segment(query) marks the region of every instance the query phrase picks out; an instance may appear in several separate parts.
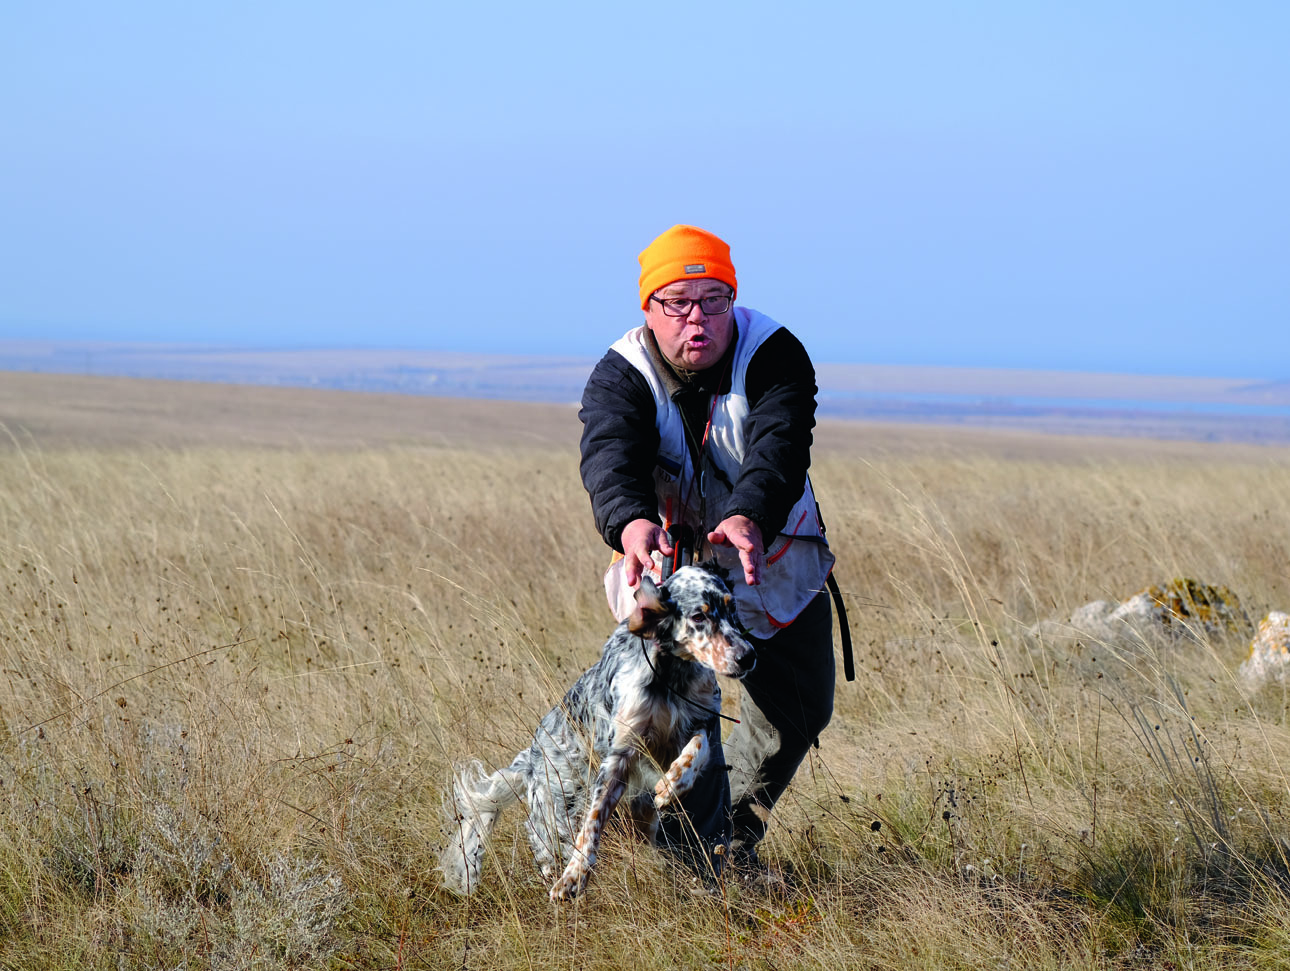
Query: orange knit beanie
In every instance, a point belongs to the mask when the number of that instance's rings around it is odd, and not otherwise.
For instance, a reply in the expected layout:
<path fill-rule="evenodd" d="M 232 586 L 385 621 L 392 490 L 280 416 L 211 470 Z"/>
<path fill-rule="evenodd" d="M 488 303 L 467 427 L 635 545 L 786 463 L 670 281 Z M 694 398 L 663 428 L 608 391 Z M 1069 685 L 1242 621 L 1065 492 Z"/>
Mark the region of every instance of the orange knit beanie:
<path fill-rule="evenodd" d="M 645 310 L 651 295 L 660 288 L 678 280 L 693 278 L 712 278 L 724 282 L 737 291 L 736 273 L 731 261 L 729 246 L 717 236 L 699 228 L 687 225 L 675 225 L 654 239 L 639 257 L 641 272 L 639 279 L 641 306 Z"/>

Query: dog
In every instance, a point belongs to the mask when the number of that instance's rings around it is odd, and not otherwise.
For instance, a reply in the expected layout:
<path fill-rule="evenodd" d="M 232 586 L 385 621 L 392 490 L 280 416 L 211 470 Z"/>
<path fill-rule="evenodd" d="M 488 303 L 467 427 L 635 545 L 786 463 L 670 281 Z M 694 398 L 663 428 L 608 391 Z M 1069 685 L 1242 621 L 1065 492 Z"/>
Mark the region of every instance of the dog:
<path fill-rule="evenodd" d="M 706 729 L 720 712 L 721 696 L 715 673 L 740 679 L 755 666 L 755 651 L 741 633 L 732 594 L 715 564 L 680 567 L 659 588 L 646 573 L 636 593 L 633 611 L 611 634 L 599 659 L 540 722 L 531 745 L 507 767 L 490 774 L 475 760 L 456 773 L 447 807 L 456 825 L 455 839 L 443 851 L 440 862 L 447 888 L 464 896 L 477 888 L 487 840 L 501 811 L 523 797 L 530 809 L 526 827 L 534 858 L 555 902 L 570 900 L 583 892 L 596 861 L 601 835 L 616 806 L 626 796 L 629 821 L 652 843 L 657 842 L 658 810 L 673 805 L 691 789 L 713 746 Z"/>

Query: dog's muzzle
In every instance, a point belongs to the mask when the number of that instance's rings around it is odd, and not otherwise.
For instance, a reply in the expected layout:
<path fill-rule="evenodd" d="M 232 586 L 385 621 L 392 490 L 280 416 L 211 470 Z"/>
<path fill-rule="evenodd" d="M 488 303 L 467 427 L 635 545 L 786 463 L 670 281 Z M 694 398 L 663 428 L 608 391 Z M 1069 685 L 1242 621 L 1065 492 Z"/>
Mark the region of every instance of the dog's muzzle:
<path fill-rule="evenodd" d="M 732 678 L 741 679 L 755 668 L 757 661 L 756 651 L 753 646 L 741 638 L 727 638 L 728 649 L 726 653 L 726 658 L 728 662 L 728 670 L 723 673 Z"/>

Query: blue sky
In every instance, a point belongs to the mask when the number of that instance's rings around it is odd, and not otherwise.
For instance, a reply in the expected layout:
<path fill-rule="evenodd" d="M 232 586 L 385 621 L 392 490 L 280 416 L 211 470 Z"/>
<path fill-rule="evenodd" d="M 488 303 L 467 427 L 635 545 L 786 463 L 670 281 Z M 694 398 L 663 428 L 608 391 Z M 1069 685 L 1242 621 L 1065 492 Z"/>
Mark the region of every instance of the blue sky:
<path fill-rule="evenodd" d="M 1181 0 L 853 3 L 549 4 L 388 2 L 16 2 L 0 9 L 0 337 L 203 342 L 280 347 L 397 347 L 595 356 L 638 319 L 635 257 L 656 233 L 679 221 L 708 227 L 731 242 L 742 301 L 791 326 L 819 361 L 1015 367 L 1290 378 L 1284 335 L 1290 319 L 1290 57 L 1290 3 Z"/>

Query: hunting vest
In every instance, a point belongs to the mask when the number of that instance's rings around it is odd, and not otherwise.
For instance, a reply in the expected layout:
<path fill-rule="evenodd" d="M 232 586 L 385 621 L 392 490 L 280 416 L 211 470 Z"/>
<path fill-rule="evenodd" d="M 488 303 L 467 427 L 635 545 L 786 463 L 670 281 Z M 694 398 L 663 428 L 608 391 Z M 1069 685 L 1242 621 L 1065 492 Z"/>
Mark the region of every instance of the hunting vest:
<path fill-rule="evenodd" d="M 735 307 L 737 330 L 729 393 L 716 395 L 697 476 L 687 443 L 682 415 L 656 371 L 646 341 L 644 325 L 630 331 L 611 346 L 644 376 L 653 394 L 660 445 L 654 475 L 659 517 L 665 529 L 681 523 L 693 528 L 698 545 L 706 546 L 706 535 L 727 516 L 733 484 L 737 481 L 746 450 L 745 432 L 750 410 L 745 388 L 747 367 L 760 345 L 780 327 L 774 320 L 748 308 Z M 793 507 L 781 534 L 764 538 L 767 544 L 759 586 L 747 586 L 737 551 L 730 547 L 711 547 L 711 555 L 729 574 L 741 622 L 754 636 L 766 638 L 792 623 L 806 606 L 824 587 L 835 560 L 824 537 L 809 476 L 802 494 Z M 629 615 L 635 602 L 623 575 L 623 559 L 618 555 L 605 575 L 605 586 L 610 606 L 619 621 Z M 657 580 L 663 557 L 655 551 L 653 574 Z"/>

